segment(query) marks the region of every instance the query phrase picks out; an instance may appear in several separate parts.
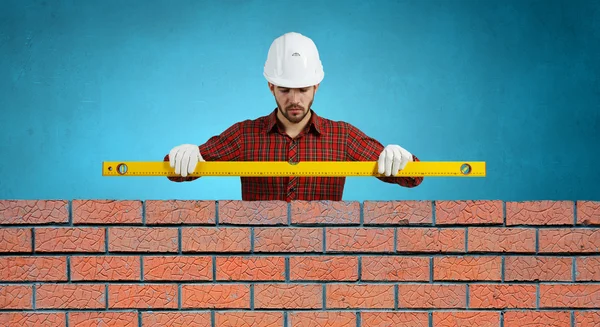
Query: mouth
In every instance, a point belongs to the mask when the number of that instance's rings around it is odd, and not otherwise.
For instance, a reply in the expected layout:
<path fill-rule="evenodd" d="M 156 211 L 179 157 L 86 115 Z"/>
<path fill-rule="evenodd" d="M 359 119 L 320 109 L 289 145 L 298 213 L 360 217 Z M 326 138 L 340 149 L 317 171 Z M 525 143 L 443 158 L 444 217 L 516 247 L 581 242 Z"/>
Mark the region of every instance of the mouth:
<path fill-rule="evenodd" d="M 288 112 L 292 113 L 293 114 L 297 114 L 302 113 L 302 109 L 296 108 L 291 108 L 287 110 L 289 111 Z"/>

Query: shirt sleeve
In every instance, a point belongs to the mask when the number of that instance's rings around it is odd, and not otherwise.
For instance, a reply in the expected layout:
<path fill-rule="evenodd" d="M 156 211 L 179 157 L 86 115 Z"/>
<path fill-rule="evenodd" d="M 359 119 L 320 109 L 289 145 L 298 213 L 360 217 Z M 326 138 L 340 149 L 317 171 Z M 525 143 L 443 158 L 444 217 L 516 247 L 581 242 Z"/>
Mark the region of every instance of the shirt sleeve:
<path fill-rule="evenodd" d="M 233 161 L 239 158 L 241 151 L 240 141 L 241 131 L 240 123 L 236 123 L 218 135 L 212 136 L 208 141 L 203 144 L 199 145 L 199 151 L 204 160 L 209 161 Z M 167 177 L 170 181 L 177 182 L 187 182 L 196 180 L 201 177 L 192 176 L 180 177 Z M 169 161 L 169 154 L 166 154 L 163 160 L 165 161 Z"/>
<path fill-rule="evenodd" d="M 347 143 L 346 148 L 349 159 L 353 161 L 377 161 L 381 153 L 385 147 L 380 142 L 366 134 L 354 126 L 347 123 Z M 401 186 L 410 188 L 418 186 L 423 181 L 424 177 L 409 177 L 405 176 L 399 177 L 376 177 L 380 180 L 387 183 L 396 184 Z M 421 161 L 413 153 L 413 161 L 416 162 Z"/>

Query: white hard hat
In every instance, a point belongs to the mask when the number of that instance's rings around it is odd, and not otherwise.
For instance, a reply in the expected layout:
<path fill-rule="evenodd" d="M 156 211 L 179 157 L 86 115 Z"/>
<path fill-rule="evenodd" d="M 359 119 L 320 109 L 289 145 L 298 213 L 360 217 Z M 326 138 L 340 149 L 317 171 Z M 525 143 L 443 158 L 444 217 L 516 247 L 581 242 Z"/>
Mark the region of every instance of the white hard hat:
<path fill-rule="evenodd" d="M 283 35 L 275 39 L 270 47 L 265 65 L 263 74 L 268 81 L 277 86 L 291 88 L 299 88 L 312 86 L 320 83 L 324 77 L 324 73 L 323 68 L 316 45 L 310 38 L 298 33 L 291 32 Z"/>

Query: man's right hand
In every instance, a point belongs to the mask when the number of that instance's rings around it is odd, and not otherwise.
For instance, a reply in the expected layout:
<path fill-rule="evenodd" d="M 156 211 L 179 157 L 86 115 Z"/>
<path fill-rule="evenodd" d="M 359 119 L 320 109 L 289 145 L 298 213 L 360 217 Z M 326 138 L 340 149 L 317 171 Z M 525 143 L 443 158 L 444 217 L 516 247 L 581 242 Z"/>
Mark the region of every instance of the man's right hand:
<path fill-rule="evenodd" d="M 180 174 L 181 176 L 185 177 L 190 174 L 195 170 L 197 163 L 201 161 L 205 161 L 202 157 L 200 153 L 198 145 L 188 144 L 184 144 L 175 147 L 170 151 L 169 156 L 169 160 L 171 168 L 175 168 L 176 174 Z"/>

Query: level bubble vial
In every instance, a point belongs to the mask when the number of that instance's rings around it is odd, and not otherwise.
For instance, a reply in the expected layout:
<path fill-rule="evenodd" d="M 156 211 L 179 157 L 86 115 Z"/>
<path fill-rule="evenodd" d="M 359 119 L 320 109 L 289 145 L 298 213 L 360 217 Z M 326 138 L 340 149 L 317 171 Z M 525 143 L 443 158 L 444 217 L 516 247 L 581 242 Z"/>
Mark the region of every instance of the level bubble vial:
<path fill-rule="evenodd" d="M 124 175 L 127 171 L 127 165 L 124 163 L 122 163 L 117 166 L 117 171 L 119 174 Z"/>
<path fill-rule="evenodd" d="M 465 175 L 469 175 L 471 172 L 472 171 L 472 167 L 467 163 L 464 164 L 460 166 L 462 167 L 460 168 L 461 172 Z"/>

